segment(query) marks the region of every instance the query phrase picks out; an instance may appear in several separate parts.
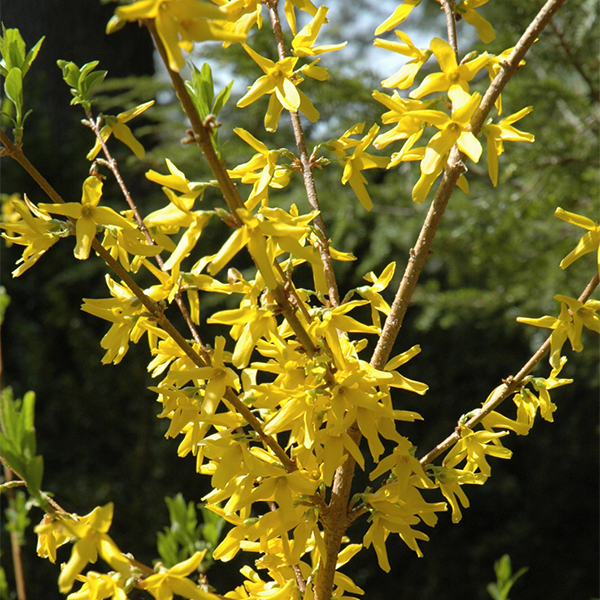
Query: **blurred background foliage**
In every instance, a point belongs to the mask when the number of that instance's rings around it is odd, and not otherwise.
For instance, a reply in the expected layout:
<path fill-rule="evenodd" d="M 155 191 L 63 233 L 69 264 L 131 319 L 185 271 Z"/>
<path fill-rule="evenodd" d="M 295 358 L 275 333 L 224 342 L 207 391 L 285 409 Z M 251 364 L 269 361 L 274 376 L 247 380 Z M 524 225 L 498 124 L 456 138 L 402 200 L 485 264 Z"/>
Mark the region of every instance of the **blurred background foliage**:
<path fill-rule="evenodd" d="M 423 399 L 400 391 L 397 405 L 422 413 L 425 422 L 400 425 L 422 455 L 453 430 L 459 416 L 479 405 L 502 379 L 516 372 L 543 340 L 546 332 L 516 324 L 515 317 L 557 314 L 556 293 L 577 297 L 594 271 L 591 254 L 562 273 L 557 264 L 572 249 L 583 232 L 552 217 L 557 206 L 597 220 L 599 191 L 598 7 L 593 0 L 567 3 L 538 41 L 503 95 L 504 117 L 532 104 L 535 110 L 516 126 L 537 136 L 535 144 L 508 144 L 500 160 L 500 186 L 492 188 L 484 160 L 469 167 L 470 194 L 455 191 L 397 343 L 398 353 L 418 342 L 424 350 L 402 372 L 431 386 Z M 20 397 L 28 390 L 36 390 L 38 450 L 45 458 L 45 486 L 67 510 L 83 514 L 108 501 L 116 502 L 112 535 L 122 550 L 149 564 L 157 558 L 156 533 L 168 529 L 169 512 L 163 498 L 181 492 L 186 501 L 198 502 L 208 490 L 208 481 L 195 474 L 194 458 L 176 458 L 177 441 L 162 439 L 168 424 L 155 418 L 159 411 L 146 369 L 148 350 L 143 344 L 131 348 L 121 365 L 102 367 L 100 341 L 108 325 L 80 311 L 81 299 L 107 297 L 103 266 L 95 257 L 83 263 L 73 260 L 71 239 L 54 246 L 31 271 L 14 281 L 9 276 L 21 250 L 2 245 L 2 283 L 11 299 L 3 326 L 3 381 Z M 516 599 L 589 598 L 598 594 L 598 342 L 589 334 L 583 354 L 570 354 L 565 374 L 576 382 L 552 393 L 558 408 L 553 425 L 539 420 L 528 438 L 510 436 L 505 444 L 515 452 L 512 461 L 495 461 L 492 480 L 485 487 L 466 490 L 472 504 L 457 527 L 444 513 L 419 559 L 393 536 L 388 541 L 392 573 L 381 575 L 372 549 L 359 554 L 350 565 L 354 579 L 372 600 L 390 596 L 415 600 L 485 598 L 495 559 L 508 552 L 516 568 L 530 567 L 511 592 Z M 66 200 L 78 200 L 90 164 L 83 158 L 93 144 L 92 133 L 80 125 L 81 110 L 69 105 L 70 97 L 55 60 L 96 61 L 109 72 L 96 108 L 111 115 L 155 97 L 156 106 L 131 124 L 148 151 L 140 162 L 120 143 L 110 145 L 141 211 L 146 214 L 167 202 L 159 188 L 143 176 L 149 168 L 165 173 L 167 156 L 195 182 L 211 178 L 197 148 L 181 145 L 187 126 L 159 67 L 157 74 L 151 43 L 145 31 L 132 25 L 106 38 L 103 30 L 115 7 L 92 0 L 6 0 L 2 17 L 6 27 L 18 27 L 29 47 L 46 34 L 42 50 L 25 82 L 25 101 L 33 111 L 26 124 L 24 149 L 30 159 Z M 357 262 L 338 264 L 341 296 L 359 284 L 370 269 L 378 273 L 392 260 L 397 262 L 396 275 L 386 297 L 391 301 L 428 206 L 413 205 L 410 192 L 418 177 L 418 164 L 408 163 L 390 171 L 366 171 L 374 209 L 364 212 L 349 186 L 340 185 L 341 170 L 335 163 L 315 173 L 323 214 L 334 247 L 356 254 Z M 373 29 L 394 9 L 395 3 L 370 0 L 330 1 L 330 28 L 322 43 L 349 40 L 349 49 L 322 58 L 332 77 L 326 85 L 307 79 L 301 86 L 322 114 L 318 125 L 306 124 L 309 146 L 338 136 L 357 122 L 377 123 L 384 108 L 372 99 L 371 90 L 402 64 L 396 55 L 371 50 Z M 234 79 L 232 99 L 220 115 L 219 139 L 229 168 L 246 161 L 254 154 L 231 130 L 241 126 L 272 148 L 293 147 L 291 129 L 283 117 L 275 135 L 263 131 L 264 99 L 241 111 L 234 104 L 260 73 L 243 48 L 205 44 L 193 56 L 198 66 L 209 60 L 219 89 Z M 480 12 L 495 25 L 497 39 L 484 49 L 496 54 L 514 45 L 541 2 L 509 0 L 487 4 Z M 23 550 L 29 598 L 59 599 L 56 583 L 59 568 L 37 557 L 30 527 Z M 445 36 L 438 4 L 429 1 L 414 11 L 405 28 L 417 46 L 425 46 L 432 35 Z M 35 203 L 47 200 L 17 164 L 2 158 L 2 193 L 26 193 Z M 242 556 L 229 564 L 214 563 L 207 576 L 221 593 L 237 583 Z M 189 264 L 203 254 L 213 253 L 229 232 L 216 220 L 205 232 Z M 292 202 L 307 210 L 299 176 L 282 192 L 270 190 L 272 204 L 288 207 Z M 274 59 L 267 22 L 249 41 L 255 50 Z M 471 27 L 459 22 L 460 54 L 480 47 Z M 10 590 L 13 586 L 8 534 L 2 533 L 2 558 Z M 108 179 L 104 197 L 115 209 L 124 210 L 116 185 Z M 201 319 L 222 308 L 227 299 L 204 297 Z M 221 206 L 217 192 L 208 189 L 201 208 Z M 357 522 L 349 534 L 358 542 L 365 526 Z M 485 90 L 486 76 L 474 82 L 473 89 Z M 369 483 L 357 472 L 357 491 Z M 251 266 L 241 257 L 235 265 L 242 270 Z M 537 373 L 549 373 L 545 361 Z M 33 524 L 42 516 L 31 512 Z M 433 59 L 425 67 L 436 70 Z"/>

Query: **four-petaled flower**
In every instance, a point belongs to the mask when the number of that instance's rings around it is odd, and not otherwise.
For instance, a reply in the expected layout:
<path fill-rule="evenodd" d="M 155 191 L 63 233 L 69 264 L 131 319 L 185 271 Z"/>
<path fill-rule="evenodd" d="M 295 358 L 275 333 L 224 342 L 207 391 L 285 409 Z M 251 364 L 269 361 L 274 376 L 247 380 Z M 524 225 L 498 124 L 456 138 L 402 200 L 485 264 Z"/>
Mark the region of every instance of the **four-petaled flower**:
<path fill-rule="evenodd" d="M 40 204 L 39 208 L 45 211 L 66 216 L 76 220 L 76 245 L 74 251 L 75 257 L 80 260 L 86 260 L 89 256 L 93 240 L 95 239 L 97 225 L 114 226 L 122 228 L 124 232 L 135 229 L 133 224 L 109 207 L 98 206 L 102 195 L 103 182 L 95 176 L 89 176 L 84 182 L 81 203 L 71 202 L 63 204 Z M 133 241 L 137 242 L 137 236 L 134 235 Z"/>
<path fill-rule="evenodd" d="M 471 60 L 458 65 L 453 48 L 445 41 L 437 37 L 432 40 L 430 47 L 443 72 L 427 75 L 420 86 L 409 94 L 410 98 L 419 99 L 428 94 L 450 90 L 456 86 L 460 87 L 463 91 L 468 92 L 469 87 L 468 82 L 472 80 L 475 76 L 489 61 L 489 56 L 485 52 Z"/>
<path fill-rule="evenodd" d="M 533 109 L 533 107 L 526 107 L 514 114 L 501 120 L 497 125 L 490 123 L 484 126 L 482 130 L 487 139 L 487 150 L 488 170 L 490 179 L 494 187 L 497 187 L 498 175 L 498 157 L 504 152 L 503 141 L 526 142 L 534 142 L 535 138 L 533 134 L 521 131 L 511 125 L 529 114 Z"/>

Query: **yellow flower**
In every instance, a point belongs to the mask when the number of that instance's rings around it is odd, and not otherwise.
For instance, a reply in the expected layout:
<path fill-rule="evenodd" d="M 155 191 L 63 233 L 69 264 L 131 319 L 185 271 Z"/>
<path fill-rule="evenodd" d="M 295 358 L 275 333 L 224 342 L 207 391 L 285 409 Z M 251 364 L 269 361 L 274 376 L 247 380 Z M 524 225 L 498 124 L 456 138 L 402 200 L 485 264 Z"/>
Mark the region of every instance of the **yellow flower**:
<path fill-rule="evenodd" d="M 489 175 L 494 187 L 497 187 L 498 175 L 498 157 L 504 152 L 503 141 L 513 141 L 517 142 L 521 141 L 533 143 L 535 139 L 533 135 L 529 133 L 521 131 L 511 125 L 533 111 L 533 107 L 527 107 L 514 114 L 503 119 L 496 125 L 490 123 L 481 128 L 487 139 L 487 149 L 488 169 Z"/>
<path fill-rule="evenodd" d="M 98 206 L 102 193 L 103 182 L 94 176 L 90 176 L 83 182 L 83 190 L 81 203 L 72 202 L 63 204 L 40 204 L 39 209 L 76 219 L 76 245 L 74 251 L 75 257 L 80 260 L 86 260 L 89 256 L 93 239 L 96 237 L 96 225 L 111 225 L 127 230 L 134 229 L 133 225 L 123 217 L 110 208 Z"/>
<path fill-rule="evenodd" d="M 485 4 L 490 0 L 465 0 L 458 4 L 453 8 L 457 16 L 461 16 L 470 24 L 475 27 L 482 42 L 489 43 L 495 39 L 495 33 L 491 24 L 477 13 L 474 9 L 479 8 Z"/>
<path fill-rule="evenodd" d="M 240 178 L 243 183 L 253 184 L 253 189 L 245 203 L 246 209 L 253 210 L 260 201 L 264 207 L 268 205 L 268 186 L 281 189 L 289 183 L 292 173 L 290 168 L 277 165 L 278 159 L 285 150 L 268 151 L 268 147 L 242 128 L 235 128 L 234 132 L 253 148 L 258 151 L 247 163 L 239 165 L 232 170 L 227 170 L 231 178 Z"/>
<path fill-rule="evenodd" d="M 420 86 L 409 94 L 410 98 L 418 99 L 426 95 L 436 92 L 444 92 L 457 86 L 467 93 L 469 89 L 468 82 L 472 80 L 475 76 L 489 61 L 489 56 L 484 53 L 473 59 L 462 64 L 457 64 L 456 56 L 451 46 L 443 40 L 437 37 L 432 40 L 430 47 L 443 72 L 427 75 Z"/>
<path fill-rule="evenodd" d="M 101 138 L 105 144 L 111 134 L 129 147 L 138 159 L 144 158 L 145 154 L 145 150 L 139 141 L 136 140 L 129 127 L 125 124 L 142 113 L 153 105 L 155 101 L 151 101 L 119 114 L 115 117 L 108 115 L 103 115 L 103 121 L 104 125 L 100 131 Z M 86 157 L 89 160 L 94 160 L 102 148 L 100 141 L 96 139 L 95 145 Z"/>
<path fill-rule="evenodd" d="M 233 18 L 227 10 L 220 8 L 209 2 L 203 2 L 196 0 L 141 0 L 130 5 L 117 8 L 115 14 L 117 21 L 111 20 L 107 28 L 107 33 L 115 32 L 123 21 L 136 21 L 146 19 L 154 19 L 158 34 L 166 50 L 170 69 L 178 72 L 185 64 L 182 53 L 182 49 L 189 53 L 193 48 L 193 42 L 212 40 L 235 42 L 243 42 L 246 38 L 245 34 L 229 31 L 219 24 L 218 20 L 229 20 Z"/>
<path fill-rule="evenodd" d="M 47 212 L 38 208 L 25 197 L 24 201 L 15 199 L 11 201 L 14 208 L 14 213 L 17 219 L 11 218 L 11 221 L 0 223 L 0 227 L 9 232 L 1 234 L 9 243 L 25 246 L 22 256 L 16 263 L 19 267 L 12 272 L 13 277 L 18 277 L 37 262 L 42 255 L 62 237 L 69 235 L 68 224 L 52 219 Z"/>
<path fill-rule="evenodd" d="M 363 133 L 365 123 L 354 126 L 345 132 L 340 139 L 329 144 L 333 150 L 341 159 L 340 163 L 344 165 L 344 171 L 342 177 L 342 184 L 349 183 L 365 210 L 371 210 L 374 205 L 366 189 L 367 181 L 360 171 L 376 168 L 386 168 L 389 162 L 387 157 L 374 156 L 365 152 L 366 148 L 372 143 L 379 130 L 379 125 L 373 125 L 366 136 L 359 140 L 348 139 L 350 135 Z M 352 155 L 348 155 L 345 151 L 348 148 L 354 148 Z"/>
<path fill-rule="evenodd" d="M 102 574 L 91 571 L 84 576 L 78 575 L 76 579 L 85 583 L 77 592 L 72 593 L 67 596 L 67 600 L 102 600 L 108 598 L 112 600 L 127 600 L 127 596 L 123 588 L 119 586 L 125 583 L 121 578 L 121 582 L 118 581 L 119 576 L 113 577 L 107 574 Z"/>
<path fill-rule="evenodd" d="M 600 316 L 597 314 L 600 309 L 600 301 L 596 300 L 589 300 L 584 303 L 576 299 L 561 295 L 555 295 L 554 299 L 563 303 L 568 307 L 569 313 L 572 319 L 572 328 L 569 328 L 568 335 L 572 348 L 576 352 L 580 352 L 584 349 L 581 340 L 581 335 L 584 326 L 590 330 L 600 334 Z"/>
<path fill-rule="evenodd" d="M 416 48 L 407 34 L 401 31 L 396 31 L 395 33 L 402 43 L 388 41 L 381 39 L 375 39 L 374 45 L 385 49 L 391 51 L 413 58 L 402 67 L 395 74 L 381 82 L 382 86 L 388 88 L 396 87 L 400 89 L 405 89 L 411 86 L 417 73 L 432 54 L 432 50 L 423 50 Z"/>
<path fill-rule="evenodd" d="M 329 9 L 325 6 L 320 6 L 317 12 L 309 23 L 296 35 L 292 41 L 293 54 L 298 57 L 313 56 L 322 54 L 328 52 L 338 50 L 346 46 L 347 42 L 335 45 L 319 46 L 313 47 L 321 27 L 325 21 L 327 13 Z"/>
<path fill-rule="evenodd" d="M 600 274 L 600 225 L 588 218 L 566 211 L 561 208 L 557 208 L 555 212 L 555 216 L 564 221 L 582 228 L 588 231 L 580 240 L 577 245 L 560 263 L 560 268 L 565 269 L 582 256 L 590 252 L 597 251 L 597 265 Z"/>
<path fill-rule="evenodd" d="M 204 557 L 206 550 L 196 553 L 188 559 L 175 565 L 171 568 L 149 576 L 141 583 L 139 587 L 146 590 L 157 600 L 172 600 L 174 593 L 190 600 L 218 600 L 219 597 L 211 593 L 206 592 L 187 577 L 197 570 Z"/>
<path fill-rule="evenodd" d="M 407 18 L 414 8 L 420 4 L 421 0 L 405 0 L 402 4 L 395 9 L 391 16 L 386 19 L 381 25 L 379 25 L 375 31 L 376 36 L 391 30 L 401 23 Z"/>
<path fill-rule="evenodd" d="M 371 303 L 371 313 L 373 325 L 380 330 L 381 324 L 379 313 L 380 312 L 387 316 L 391 310 L 390 306 L 383 298 L 380 293 L 387 288 L 394 274 L 396 263 L 392 262 L 385 268 L 378 278 L 373 271 L 364 276 L 365 280 L 372 284 L 371 286 L 363 286 L 356 289 L 355 292 Z"/>
<path fill-rule="evenodd" d="M 487 455 L 505 459 L 511 458 L 512 452 L 503 446 L 489 443 L 509 434 L 505 431 L 494 433 L 486 431 L 473 431 L 469 429 L 463 429 L 461 432 L 461 437 L 448 454 L 443 461 L 443 466 L 449 468 L 453 467 L 460 463 L 463 459 L 467 459 L 465 470 L 472 472 L 478 467 L 482 474 L 488 478 L 491 474 L 491 469 L 485 458 L 487 453 Z"/>
<path fill-rule="evenodd" d="M 245 95 L 237 103 L 238 108 L 244 108 L 266 94 L 271 96 L 264 122 L 265 128 L 269 131 L 276 131 L 280 115 L 283 108 L 291 112 L 301 111 L 312 123 L 318 120 L 319 114 L 312 103 L 304 93 L 296 88 L 303 78 L 294 71 L 294 69 L 299 57 L 287 57 L 275 63 L 268 59 L 261 56 L 244 43 L 243 47 L 263 71 L 265 75 L 256 80 Z M 308 76 L 312 76 L 310 71 L 303 70 Z"/>
<path fill-rule="evenodd" d="M 295 13 L 294 7 L 309 14 L 314 17 L 318 10 L 310 0 L 285 0 L 284 12 L 293 35 L 295 36 L 297 32 Z"/>
<path fill-rule="evenodd" d="M 556 372 L 560 371 L 562 346 L 569 338 L 573 351 L 580 352 L 583 348 L 581 341 L 582 328 L 585 327 L 600 334 L 600 318 L 597 313 L 600 308 L 600 301 L 594 300 L 588 300 L 585 304 L 578 300 L 561 295 L 555 295 L 555 299 L 561 302 L 561 310 L 558 318 L 547 316 L 537 319 L 518 317 L 516 321 L 538 327 L 552 329 L 551 344 L 550 364 Z"/>
<path fill-rule="evenodd" d="M 113 504 L 109 503 L 103 507 L 97 507 L 90 513 L 82 517 L 74 515 L 67 518 L 60 518 L 49 521 L 45 520 L 35 528 L 36 533 L 44 535 L 51 534 L 76 538 L 69 561 L 62 570 L 58 582 L 61 593 L 66 593 L 70 591 L 77 576 L 85 568 L 88 563 L 95 563 L 99 555 L 115 570 L 125 577 L 130 576 L 131 564 L 128 558 L 120 552 L 113 540 L 107 535 L 113 516 Z"/>
<path fill-rule="evenodd" d="M 462 513 L 458 502 L 457 497 L 463 507 L 467 509 L 470 505 L 469 500 L 460 486 L 466 484 L 473 484 L 482 485 L 488 478 L 482 473 L 473 473 L 468 471 L 456 469 L 450 469 L 442 467 L 431 467 L 436 479 L 440 486 L 440 490 L 447 500 L 452 508 L 452 523 L 458 523 L 462 518 Z"/>
<path fill-rule="evenodd" d="M 214 415 L 221 399 L 225 393 L 227 387 L 239 389 L 239 379 L 235 372 L 230 368 L 226 367 L 223 361 L 224 357 L 225 338 L 219 335 L 215 340 L 215 348 L 211 360 L 212 366 L 208 367 L 199 368 L 195 370 L 195 376 L 202 379 L 207 380 L 202 407 L 203 413 L 205 412 L 210 416 Z"/>
<path fill-rule="evenodd" d="M 432 110 L 415 111 L 413 115 L 421 118 L 441 130 L 432 137 L 428 144 L 421 165 L 421 172 L 425 175 L 432 175 L 440 170 L 443 165 L 444 158 L 449 152 L 454 144 L 474 162 L 478 162 L 482 152 L 481 144 L 469 129 L 471 117 L 480 103 L 481 96 L 478 92 L 470 95 L 458 86 L 455 86 L 449 90 L 448 94 L 452 102 L 452 113 L 451 117 L 440 111 Z"/>

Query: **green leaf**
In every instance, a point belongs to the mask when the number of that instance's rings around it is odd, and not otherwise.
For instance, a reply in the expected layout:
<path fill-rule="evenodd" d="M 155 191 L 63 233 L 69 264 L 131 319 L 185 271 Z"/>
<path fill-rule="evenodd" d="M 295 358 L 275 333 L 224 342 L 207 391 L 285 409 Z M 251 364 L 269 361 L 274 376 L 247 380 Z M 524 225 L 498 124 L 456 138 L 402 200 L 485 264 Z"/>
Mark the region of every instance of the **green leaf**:
<path fill-rule="evenodd" d="M 78 83 L 79 79 L 79 70 L 75 63 L 62 60 L 57 60 L 57 64 L 62 71 L 63 78 L 67 84 L 73 88 L 77 88 Z"/>
<path fill-rule="evenodd" d="M 234 81 L 231 81 L 218 95 L 215 101 L 212 109 L 212 113 L 216 116 L 219 114 L 229 98 Z"/>
<path fill-rule="evenodd" d="M 21 114 L 23 101 L 22 98 L 22 71 L 17 67 L 10 68 L 10 70 L 5 80 L 4 88 L 7 96 L 13 103 L 15 106 L 17 111 L 17 115 Z"/>
<path fill-rule="evenodd" d="M 24 61 L 22 66 L 23 76 L 25 76 L 38 54 L 42 44 L 46 36 L 43 36 L 34 46 L 27 54 Z"/>

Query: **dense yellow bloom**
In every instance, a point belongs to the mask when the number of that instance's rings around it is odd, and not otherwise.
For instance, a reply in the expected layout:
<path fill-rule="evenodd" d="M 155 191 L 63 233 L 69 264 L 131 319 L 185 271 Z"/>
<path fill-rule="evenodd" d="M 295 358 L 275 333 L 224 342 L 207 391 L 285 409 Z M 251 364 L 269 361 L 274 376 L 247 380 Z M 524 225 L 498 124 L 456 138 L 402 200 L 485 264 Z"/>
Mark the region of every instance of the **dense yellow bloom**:
<path fill-rule="evenodd" d="M 398 72 L 381 82 L 382 86 L 388 88 L 396 87 L 400 89 L 405 89 L 411 86 L 417 73 L 432 54 L 432 50 L 423 50 L 416 48 L 407 34 L 401 31 L 396 31 L 395 33 L 402 43 L 388 41 L 381 39 L 376 39 L 373 45 L 413 58 L 409 62 L 404 65 Z"/>
<path fill-rule="evenodd" d="M 497 125 L 490 123 L 481 128 L 487 139 L 487 151 L 488 169 L 489 175 L 494 187 L 497 187 L 498 175 L 498 157 L 504 152 L 503 141 L 527 142 L 531 143 L 535 141 L 534 135 L 524 132 L 512 127 L 512 124 L 529 114 L 533 109 L 533 107 L 527 107 L 514 114 L 501 120 Z"/>
<path fill-rule="evenodd" d="M 244 43 L 244 48 L 265 74 L 253 83 L 245 95 L 238 101 L 237 105 L 240 109 L 249 105 L 265 94 L 270 95 L 269 105 L 265 117 L 265 128 L 269 131 L 276 131 L 280 115 L 284 108 L 291 112 L 301 111 L 310 121 L 314 122 L 319 118 L 319 113 L 305 94 L 296 87 L 304 78 L 294 70 L 299 57 L 287 57 L 275 63 L 269 59 L 261 56 Z M 306 75 L 320 79 L 326 78 L 323 70 L 316 72 L 306 69 L 302 70 Z"/>
<path fill-rule="evenodd" d="M 62 237 L 69 235 L 68 225 L 52 219 L 47 212 L 38 208 L 25 197 L 24 201 L 15 199 L 11 201 L 17 219 L 0 223 L 1 227 L 9 233 L 2 233 L 8 244 L 12 243 L 25 246 L 22 256 L 16 263 L 19 267 L 12 272 L 13 277 L 18 277 L 37 262 L 42 255 Z"/>
<path fill-rule="evenodd" d="M 587 230 L 576 246 L 560 263 L 560 268 L 565 269 L 582 256 L 590 252 L 596 251 L 597 255 L 597 265 L 600 274 L 600 225 L 588 218 L 566 211 L 561 208 L 557 208 L 555 212 L 555 216 L 564 221 Z"/>
<path fill-rule="evenodd" d="M 445 41 L 436 37 L 431 42 L 430 47 L 443 72 L 428 75 L 423 81 L 420 86 L 409 94 L 410 98 L 417 99 L 435 92 L 444 92 L 457 86 L 467 93 L 469 89 L 468 82 L 472 80 L 475 76 L 489 61 L 489 57 L 486 52 L 471 60 L 459 65 L 452 47 Z"/>
<path fill-rule="evenodd" d="M 140 0 L 130 5 L 118 7 L 115 13 L 117 21 L 110 21 L 106 33 L 114 32 L 122 21 L 136 21 L 146 19 L 154 19 L 157 31 L 167 53 L 169 66 L 174 71 L 179 71 L 185 64 L 181 50 L 189 52 L 193 49 L 193 42 L 212 40 L 235 42 L 244 42 L 247 35 L 228 30 L 220 25 L 219 20 L 226 21 L 234 18 L 228 11 L 219 7 L 212 3 L 195 0 Z"/>
<path fill-rule="evenodd" d="M 39 208 L 45 211 L 66 216 L 76 220 L 76 245 L 74 251 L 75 257 L 80 260 L 86 260 L 89 256 L 92 244 L 95 237 L 97 225 L 121 227 L 125 232 L 135 229 L 133 224 L 110 208 L 98 206 L 102 195 L 103 182 L 95 176 L 89 176 L 84 182 L 81 203 L 70 202 L 63 204 L 40 204 Z M 133 241 L 138 241 L 135 233 Z"/>
<path fill-rule="evenodd" d="M 125 124 L 142 113 L 153 105 L 155 101 L 151 101 L 119 114 L 115 117 L 108 115 L 103 115 L 103 126 L 100 131 L 101 138 L 105 144 L 111 134 L 129 147 L 138 159 L 144 158 L 145 154 L 145 150 L 139 141 L 135 139 L 129 127 Z M 94 147 L 88 154 L 86 158 L 89 160 L 94 160 L 102 148 L 100 141 L 97 138 Z"/>

